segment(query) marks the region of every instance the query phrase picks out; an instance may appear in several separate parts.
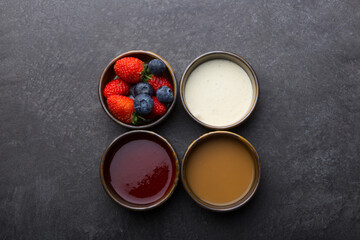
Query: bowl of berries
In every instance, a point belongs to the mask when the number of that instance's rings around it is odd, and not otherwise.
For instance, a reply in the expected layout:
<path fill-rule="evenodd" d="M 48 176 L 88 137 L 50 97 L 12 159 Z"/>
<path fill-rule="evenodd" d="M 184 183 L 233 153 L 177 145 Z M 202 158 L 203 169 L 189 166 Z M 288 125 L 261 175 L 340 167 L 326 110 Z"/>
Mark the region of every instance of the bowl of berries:
<path fill-rule="evenodd" d="M 125 127 L 133 129 L 140 129 L 149 128 L 163 121 L 169 114 L 174 107 L 177 94 L 177 84 L 175 74 L 169 63 L 160 56 L 150 51 L 134 50 L 122 54 L 111 61 L 107 66 L 100 77 L 98 93 L 101 105 L 108 116 L 117 123 Z"/>

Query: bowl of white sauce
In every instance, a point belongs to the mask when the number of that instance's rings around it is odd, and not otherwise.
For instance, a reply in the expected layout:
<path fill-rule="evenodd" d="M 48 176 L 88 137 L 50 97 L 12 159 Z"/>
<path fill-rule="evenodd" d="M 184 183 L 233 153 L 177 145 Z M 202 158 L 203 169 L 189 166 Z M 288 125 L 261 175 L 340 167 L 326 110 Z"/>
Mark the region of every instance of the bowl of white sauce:
<path fill-rule="evenodd" d="M 181 80 L 180 91 L 181 100 L 184 107 L 188 114 L 198 123 L 208 128 L 219 130 L 229 129 L 239 125 L 245 121 L 252 113 L 258 101 L 259 95 L 259 83 L 255 72 L 249 63 L 241 57 L 233 53 L 221 51 L 216 51 L 203 54 L 197 58 L 188 66 L 183 75 Z"/>

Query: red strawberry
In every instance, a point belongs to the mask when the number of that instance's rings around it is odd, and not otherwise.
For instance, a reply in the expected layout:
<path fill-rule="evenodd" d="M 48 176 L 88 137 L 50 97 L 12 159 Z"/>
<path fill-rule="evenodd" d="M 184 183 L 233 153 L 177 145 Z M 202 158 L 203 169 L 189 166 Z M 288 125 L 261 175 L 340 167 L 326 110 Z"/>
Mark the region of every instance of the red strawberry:
<path fill-rule="evenodd" d="M 107 98 L 112 95 L 127 95 L 129 94 L 130 84 L 120 79 L 116 79 L 114 80 L 113 80 L 108 83 L 107 84 L 104 89 L 104 94 L 105 98 Z"/>
<path fill-rule="evenodd" d="M 112 95 L 108 97 L 107 102 L 108 108 L 111 113 L 118 119 L 123 122 L 128 123 L 132 123 L 132 115 L 135 110 L 134 107 L 134 100 L 128 97 L 119 95 Z"/>
<path fill-rule="evenodd" d="M 114 70 L 117 76 L 127 82 L 130 83 L 134 84 L 140 82 L 142 73 L 144 69 L 143 63 L 140 59 L 133 57 L 125 57 L 116 61 L 115 65 L 114 66 Z"/>
<path fill-rule="evenodd" d="M 151 113 L 145 117 L 152 120 L 158 118 L 162 116 L 166 113 L 167 109 L 165 105 L 159 101 L 156 97 L 153 96 L 152 98 L 154 102 L 153 108 Z"/>
<path fill-rule="evenodd" d="M 159 88 L 163 86 L 168 86 L 173 92 L 173 87 L 171 83 L 164 77 L 162 76 L 158 76 L 152 75 L 148 82 L 153 88 L 155 92 L 156 94 L 156 92 Z"/>

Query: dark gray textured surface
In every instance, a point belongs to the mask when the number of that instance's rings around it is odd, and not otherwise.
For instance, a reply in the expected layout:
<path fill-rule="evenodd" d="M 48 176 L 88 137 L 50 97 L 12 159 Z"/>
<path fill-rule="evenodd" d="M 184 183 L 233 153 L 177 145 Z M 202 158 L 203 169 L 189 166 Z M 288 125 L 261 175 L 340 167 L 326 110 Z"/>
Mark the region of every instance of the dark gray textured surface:
<path fill-rule="evenodd" d="M 187 1 L 94 1 L 79 1 L 1 0 L 0 5 L 0 80 L 0 153 L 0 239 L 291 239 L 360 239 L 360 181 L 359 177 L 360 113 L 360 2 L 356 0 L 348 1 L 209 1 L 202 3 Z M 239 54 L 249 61 L 257 72 L 261 87 L 260 101 L 255 112 L 245 124 L 233 130 L 248 139 L 257 149 L 263 163 L 263 175 L 259 190 L 252 201 L 244 208 L 229 214 L 216 214 L 198 207 L 185 192 L 181 184 L 167 203 L 159 209 L 144 213 L 130 212 L 118 206 L 107 197 L 100 183 L 98 169 L 102 151 L 117 136 L 127 130 L 113 123 L 101 109 L 97 94 L 98 79 L 103 69 L 114 56 L 131 49 L 151 50 L 163 56 L 173 67 L 179 80 L 186 66 L 198 55 L 213 50 L 228 50 Z M 166 122 L 153 130 L 161 134 L 171 142 L 181 157 L 190 142 L 207 131 L 189 118 L 178 101 L 176 108 Z"/>

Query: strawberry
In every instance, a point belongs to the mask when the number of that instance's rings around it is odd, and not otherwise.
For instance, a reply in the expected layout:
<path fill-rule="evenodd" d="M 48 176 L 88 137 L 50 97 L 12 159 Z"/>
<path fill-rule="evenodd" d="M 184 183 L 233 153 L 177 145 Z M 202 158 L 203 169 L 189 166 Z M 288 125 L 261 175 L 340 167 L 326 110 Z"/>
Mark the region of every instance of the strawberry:
<path fill-rule="evenodd" d="M 117 76 L 127 82 L 130 83 L 134 84 L 140 82 L 142 74 L 144 70 L 144 64 L 140 59 L 133 57 L 125 57 L 118 60 L 117 60 L 114 66 L 114 70 Z"/>
<path fill-rule="evenodd" d="M 148 82 L 153 88 L 155 93 L 159 88 L 163 86 L 168 86 L 173 92 L 173 87 L 171 83 L 164 77 L 162 76 L 158 76 L 152 75 Z"/>
<path fill-rule="evenodd" d="M 128 97 L 119 95 L 112 95 L 107 98 L 107 103 L 109 111 L 118 119 L 123 122 L 128 123 L 132 123 L 133 114 L 135 110 L 134 107 L 134 100 Z"/>
<path fill-rule="evenodd" d="M 166 113 L 167 109 L 165 105 L 160 102 L 157 98 L 153 96 L 152 98 L 154 102 L 153 108 L 151 113 L 146 116 L 146 118 L 154 120 L 152 119 L 154 119 L 158 118 L 162 116 Z"/>
<path fill-rule="evenodd" d="M 129 94 L 130 84 L 120 79 L 116 79 L 114 80 L 113 80 L 108 83 L 107 84 L 104 89 L 104 94 L 105 98 L 107 98 L 112 95 L 127 95 Z"/>

